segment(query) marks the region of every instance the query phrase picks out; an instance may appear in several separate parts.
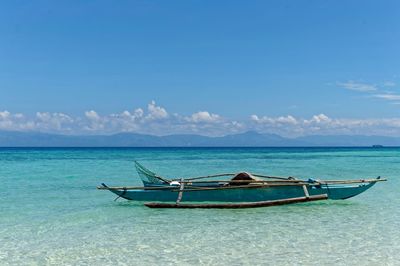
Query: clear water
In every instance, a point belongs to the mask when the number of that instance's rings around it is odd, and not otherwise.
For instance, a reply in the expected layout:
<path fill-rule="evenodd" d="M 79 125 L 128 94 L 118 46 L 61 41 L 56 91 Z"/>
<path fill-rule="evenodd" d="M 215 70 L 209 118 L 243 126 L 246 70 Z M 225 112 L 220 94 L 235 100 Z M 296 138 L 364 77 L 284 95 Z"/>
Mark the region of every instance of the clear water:
<path fill-rule="evenodd" d="M 400 210 L 399 188 L 400 182 L 400 149 L 394 148 L 370 149 L 350 148 L 300 149 L 258 148 L 226 149 L 0 149 L 0 265 L 117 265 L 178 264 L 237 265 L 241 264 L 288 265 L 300 264 L 311 265 L 400 265 Z M 264 208 L 236 210 L 199 210 L 149 209 L 137 203 L 120 200 L 115 203 L 113 194 L 94 189 L 102 182 L 112 185 L 140 185 L 132 160 L 140 160 L 145 166 L 169 177 L 199 175 L 243 170 L 274 175 L 335 179 L 387 177 L 390 181 L 380 183 L 363 194 L 345 201 L 328 201 Z"/>

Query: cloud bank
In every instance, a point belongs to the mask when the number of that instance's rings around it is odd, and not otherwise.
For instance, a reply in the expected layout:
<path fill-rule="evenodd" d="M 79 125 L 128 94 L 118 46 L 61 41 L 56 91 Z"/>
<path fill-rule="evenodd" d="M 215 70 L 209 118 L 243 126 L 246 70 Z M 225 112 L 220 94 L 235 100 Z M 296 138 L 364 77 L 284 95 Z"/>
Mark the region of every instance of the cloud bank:
<path fill-rule="evenodd" d="M 218 136 L 238 133 L 250 130 L 254 130 L 263 133 L 273 133 L 288 137 L 321 134 L 371 135 L 400 136 L 400 118 L 368 119 L 333 118 L 321 113 L 308 118 L 302 118 L 291 115 L 274 117 L 254 114 L 246 119 L 236 120 L 202 110 L 196 112 L 189 115 L 172 114 L 152 100 L 145 109 L 140 108 L 104 115 L 98 113 L 94 110 L 90 110 L 79 116 L 73 117 L 67 114 L 61 113 L 38 112 L 33 116 L 29 116 L 19 113 L 14 114 L 7 111 L 0 111 L 0 130 L 17 131 L 33 131 L 74 135 L 85 134 L 112 134 L 122 132 L 130 132 L 157 135 L 180 134 L 198 134 L 212 136 Z M 386 99 L 386 96 L 380 98 Z"/>

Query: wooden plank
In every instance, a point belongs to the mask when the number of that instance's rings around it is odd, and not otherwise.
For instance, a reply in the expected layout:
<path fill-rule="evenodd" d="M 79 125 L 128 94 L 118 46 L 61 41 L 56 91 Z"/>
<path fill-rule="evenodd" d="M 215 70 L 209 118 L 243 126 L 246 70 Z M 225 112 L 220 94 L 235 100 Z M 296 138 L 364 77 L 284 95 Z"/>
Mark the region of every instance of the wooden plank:
<path fill-rule="evenodd" d="M 303 185 L 303 188 L 306 198 L 309 198 L 310 197 L 307 186 L 305 185 Z"/>
<path fill-rule="evenodd" d="M 189 204 L 181 204 L 183 203 L 177 204 L 172 203 L 150 202 L 144 203 L 144 205 L 150 208 L 218 208 L 222 209 L 227 208 L 227 209 L 248 208 L 266 207 L 273 206 L 305 202 L 321 200 L 325 200 L 328 199 L 327 193 L 326 194 L 318 195 L 308 197 L 287 198 L 289 199 L 275 200 L 255 202 L 231 203 L 211 203 Z"/>
<path fill-rule="evenodd" d="M 184 191 L 184 187 L 185 183 L 183 182 L 181 182 L 180 187 L 180 188 L 178 196 L 176 203 L 177 204 L 179 204 L 182 198 L 182 196 Z M 180 180 L 183 181 L 183 179 Z"/>

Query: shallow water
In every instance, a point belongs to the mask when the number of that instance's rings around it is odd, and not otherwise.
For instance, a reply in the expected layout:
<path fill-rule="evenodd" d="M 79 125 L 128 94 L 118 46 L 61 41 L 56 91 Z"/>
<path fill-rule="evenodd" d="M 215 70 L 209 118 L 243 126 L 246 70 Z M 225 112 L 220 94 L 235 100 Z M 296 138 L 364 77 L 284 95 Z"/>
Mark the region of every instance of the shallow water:
<path fill-rule="evenodd" d="M 300 264 L 311 265 L 331 264 L 340 265 L 399 265 L 400 255 L 400 201 L 399 196 L 400 174 L 400 148 L 222 148 L 170 149 L 0 149 L 0 180 L 2 187 L 0 191 L 0 265 L 91 265 L 182 264 L 232 265 L 247 264 L 286 265 Z M 102 182 L 112 185 L 141 185 L 134 168 L 133 160 L 139 160 L 147 167 L 167 177 L 194 176 L 222 172 L 246 171 L 276 175 L 326 179 L 372 178 L 380 175 L 389 178 L 388 182 L 379 183 L 363 194 L 349 200 L 316 202 L 265 208 L 234 210 L 197 210 L 149 209 L 137 203 L 120 200 L 115 203 L 113 194 L 94 189 Z"/>

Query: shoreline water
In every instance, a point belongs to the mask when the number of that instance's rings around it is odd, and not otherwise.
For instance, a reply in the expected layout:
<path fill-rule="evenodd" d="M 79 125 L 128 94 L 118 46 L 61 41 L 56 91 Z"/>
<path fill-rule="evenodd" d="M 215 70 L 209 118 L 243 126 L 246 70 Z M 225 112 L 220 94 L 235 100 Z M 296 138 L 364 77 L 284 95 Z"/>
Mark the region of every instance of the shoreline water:
<path fill-rule="evenodd" d="M 278 265 L 297 264 L 316 265 L 327 264 L 352 265 L 369 264 L 394 265 L 399 261 L 400 219 L 398 188 L 400 181 L 400 148 L 268 148 L 104 148 L 8 149 L 0 148 L 0 181 L 2 185 L 0 208 L 2 212 L 0 219 L 0 257 L 5 265 L 49 265 L 94 264 L 99 265 L 120 264 L 271 264 Z M 141 161 L 150 169 L 167 176 L 198 175 L 219 172 L 244 170 L 286 176 L 290 175 L 326 179 L 370 177 L 383 176 L 390 180 L 378 184 L 361 195 L 349 200 L 320 202 L 257 209 L 237 210 L 151 210 L 137 203 L 123 200 L 113 201 L 115 196 L 95 189 L 101 182 L 119 185 L 140 184 L 133 165 L 135 159 Z"/>

